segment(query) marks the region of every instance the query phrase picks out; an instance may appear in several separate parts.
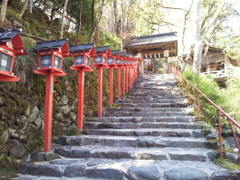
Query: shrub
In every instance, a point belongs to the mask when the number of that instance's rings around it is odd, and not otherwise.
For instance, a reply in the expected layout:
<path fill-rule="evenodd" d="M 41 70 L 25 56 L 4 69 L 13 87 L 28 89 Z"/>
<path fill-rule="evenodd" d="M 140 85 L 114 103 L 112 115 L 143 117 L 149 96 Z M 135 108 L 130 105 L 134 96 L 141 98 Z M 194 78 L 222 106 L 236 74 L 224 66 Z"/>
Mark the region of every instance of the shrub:
<path fill-rule="evenodd" d="M 219 106 L 234 119 L 238 122 L 240 123 L 240 113 L 239 109 L 240 105 L 240 94 L 239 96 L 240 90 L 240 68 L 234 68 L 232 72 L 232 76 L 231 77 L 227 79 L 226 84 L 227 87 L 221 89 L 211 76 L 193 75 L 192 74 L 191 70 L 187 70 L 183 72 L 183 76 L 191 82 L 210 99 L 217 105 Z M 203 115 L 210 119 L 210 122 L 215 122 L 212 120 L 216 119 L 216 108 L 213 107 L 205 98 L 201 98 L 200 102 L 201 108 Z M 223 121 L 223 123 L 227 123 L 224 120 Z"/>
<path fill-rule="evenodd" d="M 197 75 L 192 75 L 192 74 L 191 70 L 186 70 L 188 71 L 183 72 L 183 76 L 188 80 L 202 92 L 211 100 L 216 104 L 221 107 L 223 105 L 224 101 L 225 98 L 222 95 L 221 89 L 220 88 L 213 78 L 209 76 Z M 200 103 L 201 111 L 206 118 L 213 124 L 215 122 L 216 118 L 216 108 L 209 103 L 205 98 L 200 98 Z M 193 94 L 193 90 L 189 91 Z"/>

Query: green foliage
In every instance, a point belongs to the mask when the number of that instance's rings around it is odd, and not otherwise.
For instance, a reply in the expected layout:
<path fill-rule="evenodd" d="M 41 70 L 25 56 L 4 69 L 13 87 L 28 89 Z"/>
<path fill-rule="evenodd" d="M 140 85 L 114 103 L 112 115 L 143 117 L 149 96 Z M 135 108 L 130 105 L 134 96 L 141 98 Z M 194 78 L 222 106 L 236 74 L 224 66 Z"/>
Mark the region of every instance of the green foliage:
<path fill-rule="evenodd" d="M 64 134 L 68 136 L 80 135 L 83 133 L 75 127 L 71 126 L 67 128 L 64 132 Z"/>
<path fill-rule="evenodd" d="M 92 26 L 91 4 L 92 6 L 92 4 L 90 0 L 83 0 L 84 2 L 83 7 L 82 20 L 81 25 L 82 27 L 81 30 L 89 33 L 87 33 L 88 36 Z M 79 14 L 81 1 L 77 0 L 70 0 L 72 1 L 68 3 L 67 13 L 77 20 L 78 24 L 79 22 Z M 96 12 L 95 15 L 96 17 Z"/>
<path fill-rule="evenodd" d="M 10 179 L 17 176 L 17 170 L 16 172 L 17 164 L 14 157 L 10 156 L 9 156 L 6 154 L 0 154 L 0 179 L 2 178 L 6 179 Z"/>
<path fill-rule="evenodd" d="M 202 92 L 211 100 L 216 104 L 219 106 L 223 105 L 224 99 L 222 96 L 220 89 L 218 85 L 214 80 L 214 79 L 209 76 L 193 75 L 191 70 L 188 70 L 183 73 L 183 76 L 188 80 L 196 87 Z M 202 113 L 206 116 L 209 121 L 213 123 L 216 118 L 216 108 L 209 103 L 205 98 L 200 98 L 200 105 Z M 191 87 L 190 90 L 190 91 L 193 95 L 194 93 Z M 199 95 L 200 97 L 202 96 L 200 95 Z"/>
<path fill-rule="evenodd" d="M 233 163 L 229 162 L 226 160 L 222 160 L 219 158 L 217 159 L 215 159 L 214 162 L 215 164 L 224 168 L 231 170 L 237 170 L 235 169 L 240 170 L 240 166 L 237 165 Z"/>
<path fill-rule="evenodd" d="M 239 110 L 240 104 L 240 95 L 239 97 L 240 82 L 239 73 L 232 73 L 233 75 L 232 77 L 228 79 L 226 83 L 227 87 L 221 89 L 218 85 L 214 79 L 209 76 L 193 75 L 192 74 L 191 70 L 186 70 L 188 71 L 183 72 L 183 76 L 191 82 L 210 99 L 217 105 L 220 107 L 233 118 L 240 123 L 240 114 Z M 214 120 L 216 120 L 216 108 L 215 108 L 204 98 L 200 98 L 200 104 L 202 112 L 207 118 L 211 122 L 214 124 Z M 222 119 L 222 124 L 228 124 L 228 122 L 224 119 Z M 235 68 L 235 72 L 239 72 L 239 68 Z M 193 93 L 193 91 L 190 92 Z"/>
<path fill-rule="evenodd" d="M 240 43 L 239 45 L 240 37 L 238 36 L 233 36 L 235 37 L 231 37 L 227 39 L 221 39 L 221 41 L 220 42 L 224 44 L 226 47 L 227 45 L 226 52 L 227 56 L 235 60 L 239 60 L 240 58 Z"/>
<path fill-rule="evenodd" d="M 112 50 L 116 50 L 120 49 L 120 39 L 115 36 L 112 34 L 106 33 L 101 31 L 100 34 L 100 43 L 97 45 L 102 46 L 106 46 L 110 45 L 110 47 Z"/>
<path fill-rule="evenodd" d="M 240 105 L 240 68 L 238 67 L 232 72 L 233 76 L 229 78 L 228 79 L 226 82 L 226 89 L 222 89 L 222 94 L 225 100 L 225 102 L 223 105 L 223 109 L 227 112 L 228 112 L 231 117 L 232 117 L 240 123 L 240 113 L 239 109 Z"/>
<path fill-rule="evenodd" d="M 153 62 L 155 67 L 159 70 L 163 68 L 164 66 L 164 59 L 152 59 Z"/>
<path fill-rule="evenodd" d="M 114 108 L 119 107 L 119 105 L 114 103 L 112 105 L 108 105 L 104 107 L 109 107 Z"/>

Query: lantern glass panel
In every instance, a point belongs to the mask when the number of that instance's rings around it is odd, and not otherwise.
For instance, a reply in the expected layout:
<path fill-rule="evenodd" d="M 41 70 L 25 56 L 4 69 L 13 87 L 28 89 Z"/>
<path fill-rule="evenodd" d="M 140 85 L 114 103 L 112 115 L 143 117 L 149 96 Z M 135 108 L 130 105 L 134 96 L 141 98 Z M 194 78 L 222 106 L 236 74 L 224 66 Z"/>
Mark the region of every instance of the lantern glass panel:
<path fill-rule="evenodd" d="M 10 71 L 12 61 L 12 57 L 3 53 L 0 53 L 0 70 L 11 72 Z"/>
<path fill-rule="evenodd" d="M 113 64 L 114 62 L 114 58 L 108 58 L 108 64 Z"/>
<path fill-rule="evenodd" d="M 102 63 L 102 56 L 98 56 L 93 59 L 95 59 L 95 63 Z"/>
<path fill-rule="evenodd" d="M 88 57 L 86 57 L 86 65 L 89 66 L 90 66 L 90 58 Z"/>
<path fill-rule="evenodd" d="M 107 60 L 107 58 L 105 57 L 103 57 L 103 64 L 106 64 Z"/>
<path fill-rule="evenodd" d="M 75 56 L 75 65 L 84 65 L 84 56 Z"/>
<path fill-rule="evenodd" d="M 57 56 L 54 56 L 54 67 L 60 69 L 61 63 L 61 58 Z"/>
<path fill-rule="evenodd" d="M 44 55 L 46 56 L 41 56 L 41 67 L 50 67 L 51 65 L 51 55 Z"/>
<path fill-rule="evenodd" d="M 116 59 L 116 64 L 121 64 L 121 59 Z"/>

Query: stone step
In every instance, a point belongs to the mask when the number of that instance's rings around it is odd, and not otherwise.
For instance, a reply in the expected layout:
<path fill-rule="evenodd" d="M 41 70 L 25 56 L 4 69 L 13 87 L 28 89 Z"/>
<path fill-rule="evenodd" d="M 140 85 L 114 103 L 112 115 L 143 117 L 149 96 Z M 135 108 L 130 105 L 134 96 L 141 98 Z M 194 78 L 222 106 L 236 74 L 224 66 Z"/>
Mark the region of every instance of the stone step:
<path fill-rule="evenodd" d="M 122 99 L 118 100 L 116 99 L 115 98 L 114 103 L 188 103 L 187 99 L 183 98 L 171 99 L 165 99 L 167 98 L 161 99 L 156 98 L 142 99 L 131 99 L 125 98 L 127 99 Z"/>
<path fill-rule="evenodd" d="M 127 98 L 122 98 L 122 99 L 126 99 L 139 100 L 143 99 L 147 100 L 151 100 L 158 99 L 156 100 L 167 99 L 179 99 L 183 97 L 180 95 L 167 95 L 169 94 L 163 95 L 143 95 L 133 96 L 126 94 L 126 95 L 125 97 Z"/>
<path fill-rule="evenodd" d="M 121 107 L 147 107 L 156 108 L 171 107 L 188 107 L 188 103 L 118 103 L 117 105 Z"/>
<path fill-rule="evenodd" d="M 32 174 L 33 176 L 26 175 L 22 175 L 19 179 L 23 180 L 24 179 L 31 180 L 35 179 L 39 180 L 48 179 L 55 180 L 59 179 L 80 178 L 84 180 L 103 179 L 115 179 L 113 180 L 133 179 L 135 180 L 140 179 L 153 180 L 162 179 L 191 180 L 208 180 L 231 179 L 237 179 L 238 175 L 240 174 L 239 171 L 233 171 L 229 172 L 229 170 L 220 167 L 210 162 L 190 161 L 179 161 L 157 160 L 144 160 L 122 159 L 124 160 L 93 158 L 95 159 L 87 158 L 78 160 L 69 158 L 65 159 L 61 159 L 43 163 L 27 164 L 26 163 L 19 166 L 18 171 L 23 174 Z"/>
<path fill-rule="evenodd" d="M 133 111 L 111 111 L 113 112 L 108 111 L 107 112 L 103 112 L 103 116 L 106 117 L 119 117 L 130 116 L 137 117 L 141 116 L 146 117 L 170 117 L 183 116 L 187 116 L 191 114 L 184 112 L 147 112 L 141 111 L 143 112 Z"/>
<path fill-rule="evenodd" d="M 143 136 L 139 137 L 129 136 L 114 136 L 92 135 L 81 135 L 79 136 L 62 136 L 58 138 L 55 142 L 61 145 L 76 145 L 80 146 L 91 145 L 103 146 L 120 147 L 137 147 L 142 148 L 163 147 L 168 147 L 189 148 L 210 148 L 214 149 L 218 148 L 218 142 L 216 141 L 209 141 L 204 138 L 179 137 L 163 137 Z"/>
<path fill-rule="evenodd" d="M 128 91 L 127 96 L 149 96 L 153 97 L 164 96 L 183 96 L 183 93 L 182 93 L 178 91 L 168 91 L 154 90 L 151 90 L 147 91 L 133 92 L 129 92 Z"/>
<path fill-rule="evenodd" d="M 91 180 L 95 179 L 134 180 L 155 180 L 159 179 L 166 180 L 212 180 L 239 179 L 240 175 L 240 171 L 230 171 L 211 163 L 212 159 L 219 158 L 219 149 L 216 130 L 205 129 L 203 124 L 196 123 L 196 118 L 189 114 L 194 110 L 191 108 L 187 108 L 188 102 L 177 85 L 177 82 L 171 74 L 159 74 L 140 77 L 136 80 L 132 89 L 119 100 L 114 100 L 115 103 L 119 103 L 117 108 L 104 108 L 103 118 L 90 118 L 85 121 L 84 126 L 83 134 L 78 136 L 63 136 L 53 139 L 52 146 L 54 150 L 43 155 L 33 155 L 31 160 L 37 159 L 41 160 L 49 158 L 48 161 L 37 162 L 20 165 L 18 172 L 24 174 L 30 174 L 33 176 L 27 175 L 21 175 L 20 178 L 30 180 L 57 179 L 82 179 Z M 54 156 L 60 159 L 52 160 Z"/>
<path fill-rule="evenodd" d="M 185 129 L 199 129 L 203 128 L 203 125 L 193 124 L 185 124 L 187 123 L 175 124 L 166 123 L 158 122 L 152 122 L 134 123 L 130 122 L 125 123 L 121 123 L 101 122 L 88 122 L 84 123 L 84 128 L 87 129 L 104 129 L 108 128 L 121 129 L 129 129 L 152 128 L 166 128 Z"/>
<path fill-rule="evenodd" d="M 88 135 L 97 135 L 124 136 L 134 136 L 138 137 L 143 136 L 165 137 L 200 137 L 198 138 L 207 136 L 206 135 L 205 131 L 201 132 L 201 129 L 194 129 L 196 130 L 190 129 L 182 129 L 162 128 L 146 128 L 144 129 L 85 129 L 83 132 L 83 134 Z"/>
<path fill-rule="evenodd" d="M 171 86 L 150 86 L 152 87 L 148 86 L 145 86 L 140 88 L 136 85 L 135 85 L 132 87 L 133 88 L 128 91 L 131 92 L 137 92 L 148 91 L 152 91 L 156 90 L 154 91 L 160 91 L 158 90 L 163 91 L 181 91 L 182 89 L 178 87 L 174 86 L 175 87 Z"/>
<path fill-rule="evenodd" d="M 108 147 L 108 148 L 100 146 L 65 146 L 54 149 L 54 152 L 58 154 L 63 157 L 70 158 L 92 158 L 115 159 L 120 159 L 153 160 L 172 160 L 187 161 L 191 160 L 192 161 L 208 161 L 210 157 L 211 159 L 218 154 L 216 151 L 204 148 L 196 148 L 192 149 L 180 148 L 144 148 L 122 147 Z"/>
<path fill-rule="evenodd" d="M 140 107 L 109 107 L 103 108 L 103 111 L 106 112 L 119 112 L 123 111 L 127 112 L 131 111 L 129 112 L 144 112 L 144 113 L 159 112 L 172 113 L 179 112 L 186 113 L 190 113 L 194 111 L 194 108 L 170 108 L 172 107 L 168 108 L 167 107 L 161 108 L 157 107 L 153 108 L 149 107 L 144 107 L 138 106 Z"/>
<path fill-rule="evenodd" d="M 85 121 L 88 122 L 107 122 L 116 123 L 121 122 L 119 123 L 126 122 L 138 123 L 147 122 L 183 122 L 187 123 L 191 122 L 195 122 L 196 120 L 197 119 L 193 116 L 176 116 L 168 117 L 170 116 L 152 117 L 148 117 L 140 116 L 136 117 L 130 116 L 121 116 L 117 117 L 110 117 L 94 118 L 90 118 Z"/>

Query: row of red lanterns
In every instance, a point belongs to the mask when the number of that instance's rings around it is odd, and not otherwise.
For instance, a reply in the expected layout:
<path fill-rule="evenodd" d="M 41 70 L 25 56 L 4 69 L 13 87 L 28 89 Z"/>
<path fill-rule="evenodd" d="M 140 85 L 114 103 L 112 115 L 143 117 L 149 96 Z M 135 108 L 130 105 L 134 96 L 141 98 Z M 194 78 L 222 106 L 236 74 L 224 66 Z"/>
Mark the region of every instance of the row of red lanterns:
<path fill-rule="evenodd" d="M 113 104 L 113 68 L 118 68 L 118 98 L 121 98 L 121 94 L 125 94 L 131 87 L 138 74 L 138 70 L 137 66 L 140 58 L 117 50 L 110 50 L 110 46 L 96 47 L 95 49 L 94 44 L 77 45 L 68 47 L 66 38 L 57 40 L 47 41 L 37 43 L 33 50 L 38 56 L 38 69 L 33 72 L 39 74 L 46 75 L 46 81 L 44 115 L 44 140 L 43 151 L 47 152 L 51 150 L 52 129 L 52 112 L 53 92 L 55 76 L 64 76 L 67 74 L 62 71 L 62 61 L 64 57 L 73 57 L 73 65 L 69 68 L 78 71 L 78 115 L 77 126 L 79 130 L 83 130 L 83 118 L 84 96 L 84 72 L 94 71 L 91 67 L 97 68 L 98 72 L 98 117 L 102 117 L 102 69 L 109 69 L 109 86 L 110 90 L 109 97 L 109 104 Z M 0 81 L 18 81 L 18 78 L 12 74 L 12 68 L 16 55 L 27 55 L 28 53 L 23 46 L 23 44 L 19 32 L 15 30 L 9 30 L 5 31 L 0 31 Z M 90 64 L 90 58 L 94 58 L 94 63 Z M 121 84 L 121 78 L 122 80 L 122 87 Z"/>

